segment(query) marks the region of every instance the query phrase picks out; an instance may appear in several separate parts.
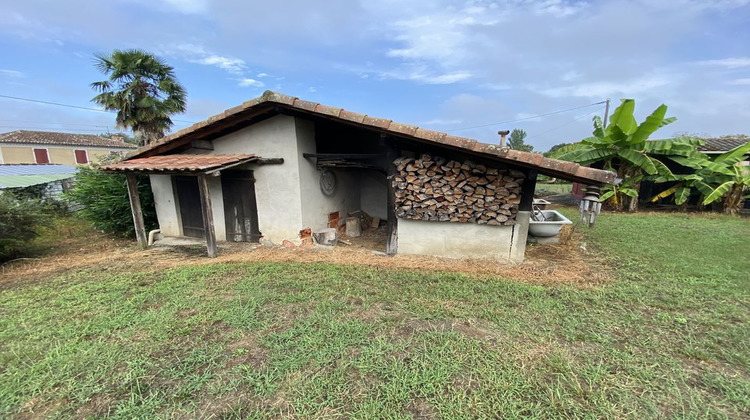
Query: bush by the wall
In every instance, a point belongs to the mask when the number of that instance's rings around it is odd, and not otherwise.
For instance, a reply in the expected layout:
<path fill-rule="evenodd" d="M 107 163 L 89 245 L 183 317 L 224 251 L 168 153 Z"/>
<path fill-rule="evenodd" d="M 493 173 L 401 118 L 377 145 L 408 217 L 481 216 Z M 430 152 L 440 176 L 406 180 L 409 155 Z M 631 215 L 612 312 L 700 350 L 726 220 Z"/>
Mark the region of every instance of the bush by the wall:
<path fill-rule="evenodd" d="M 31 242 L 37 235 L 37 229 L 46 216 L 42 213 L 39 201 L 35 200 L 20 200 L 15 198 L 12 194 L 6 193 L 0 193 L 0 262 L 4 262 L 22 255 L 31 248 Z"/>
<path fill-rule="evenodd" d="M 76 180 L 71 190 L 64 197 L 81 207 L 79 214 L 92 223 L 95 228 L 105 232 L 117 235 L 134 237 L 133 220 L 129 202 L 126 179 L 125 175 L 106 173 L 95 168 L 81 167 L 76 176 Z M 155 228 L 158 224 L 152 194 L 148 177 L 141 174 L 138 178 L 138 187 L 146 230 Z"/>

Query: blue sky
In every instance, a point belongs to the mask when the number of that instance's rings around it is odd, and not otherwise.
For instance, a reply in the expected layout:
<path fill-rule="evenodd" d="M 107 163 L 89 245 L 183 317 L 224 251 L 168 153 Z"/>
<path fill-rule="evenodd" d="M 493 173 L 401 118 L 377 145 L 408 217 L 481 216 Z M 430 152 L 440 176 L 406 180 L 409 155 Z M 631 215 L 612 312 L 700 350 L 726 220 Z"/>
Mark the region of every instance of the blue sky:
<path fill-rule="evenodd" d="M 493 124 L 588 105 L 611 98 L 616 105 L 620 98 L 635 98 L 640 120 L 662 102 L 679 121 L 657 133 L 658 138 L 685 132 L 702 135 L 750 133 L 750 0 L 592 1 L 541 0 L 457 1 L 430 0 L 416 1 L 296 0 L 269 2 L 238 0 L 68 0 L 64 1 L 16 0 L 0 3 L 0 94 L 91 107 L 91 82 L 104 79 L 93 67 L 93 55 L 119 48 L 143 48 L 170 62 L 189 94 L 188 112 L 174 117 L 176 130 L 254 97 L 269 89 L 338 107 L 489 142 L 497 142 L 497 130 L 519 128 L 528 131 L 528 142 L 542 151 L 557 143 L 579 140 L 591 134 L 591 116 L 604 112 L 601 105 L 511 123 Z M 0 132 L 23 129 L 94 133 L 115 130 L 113 115 L 0 98 Z"/>

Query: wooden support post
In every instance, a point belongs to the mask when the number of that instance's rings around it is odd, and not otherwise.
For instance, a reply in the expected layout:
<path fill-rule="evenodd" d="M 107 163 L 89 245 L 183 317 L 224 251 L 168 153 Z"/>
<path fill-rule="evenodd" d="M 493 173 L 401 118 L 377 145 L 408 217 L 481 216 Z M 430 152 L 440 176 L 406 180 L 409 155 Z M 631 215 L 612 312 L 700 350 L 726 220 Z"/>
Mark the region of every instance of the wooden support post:
<path fill-rule="evenodd" d="M 139 194 L 138 191 L 136 176 L 134 173 L 127 173 L 126 176 L 129 198 L 136 236 L 138 244 L 141 249 L 147 249 L 147 239 Z"/>
<path fill-rule="evenodd" d="M 536 170 L 530 169 L 528 171 L 526 179 L 523 182 L 521 190 L 521 200 L 519 206 L 519 211 L 530 211 L 532 210 L 534 194 L 536 185 L 537 176 L 538 174 Z"/>
<path fill-rule="evenodd" d="M 212 208 L 210 194 L 207 181 L 207 175 L 198 175 L 199 192 L 204 226 L 205 236 L 208 256 L 212 258 L 217 255 L 217 248 L 214 224 Z"/>
<path fill-rule="evenodd" d="M 393 184 L 393 179 L 397 173 L 396 166 L 392 163 L 399 157 L 400 153 L 392 144 L 389 144 L 387 139 L 383 139 L 387 146 L 386 165 L 386 177 L 388 190 L 387 193 L 387 232 L 386 255 L 397 255 L 398 247 L 398 220 L 395 213 L 395 190 Z"/>

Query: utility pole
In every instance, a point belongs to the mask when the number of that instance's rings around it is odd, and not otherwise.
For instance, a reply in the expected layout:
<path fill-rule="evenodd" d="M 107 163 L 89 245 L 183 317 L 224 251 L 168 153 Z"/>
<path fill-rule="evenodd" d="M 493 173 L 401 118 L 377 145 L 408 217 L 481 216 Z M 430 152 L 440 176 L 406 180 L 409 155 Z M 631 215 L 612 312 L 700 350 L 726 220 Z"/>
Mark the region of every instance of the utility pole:
<path fill-rule="evenodd" d="M 609 108 L 610 104 L 610 98 L 607 98 L 605 102 L 605 110 L 603 122 L 603 127 L 606 128 L 608 119 Z"/>

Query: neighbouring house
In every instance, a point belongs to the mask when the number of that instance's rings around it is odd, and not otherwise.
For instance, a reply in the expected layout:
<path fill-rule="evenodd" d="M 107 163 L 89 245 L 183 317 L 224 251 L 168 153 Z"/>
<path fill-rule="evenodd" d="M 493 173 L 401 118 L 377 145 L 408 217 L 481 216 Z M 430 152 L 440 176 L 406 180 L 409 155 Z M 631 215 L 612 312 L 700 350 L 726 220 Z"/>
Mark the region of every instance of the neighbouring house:
<path fill-rule="evenodd" d="M 54 132 L 17 130 L 0 134 L 0 164 L 46 164 L 77 165 L 86 165 L 108 155 L 113 152 L 125 153 L 134 150 L 136 146 L 117 140 L 95 135 L 77 134 Z"/>
<path fill-rule="evenodd" d="M 729 135 L 725 136 L 712 138 L 701 138 L 705 144 L 697 147 L 697 149 L 710 157 L 720 155 L 745 144 L 745 143 L 750 142 L 750 137 L 743 135 Z M 745 165 L 750 165 L 750 153 L 746 154 Z"/>
<path fill-rule="evenodd" d="M 535 182 L 538 174 L 599 186 L 613 182 L 614 173 L 547 158 L 540 154 L 518 151 L 328 106 L 269 91 L 256 98 L 134 151 L 121 162 L 102 166 L 103 170 L 127 174 L 137 235 L 143 247 L 146 242 L 134 174 L 149 174 L 161 233 L 166 236 L 205 237 L 210 257 L 216 254 L 216 241 L 251 241 L 277 244 L 298 240 L 301 233 L 339 226 L 349 213 L 360 210 L 385 221 L 387 232 L 383 252 L 481 258 L 518 262 L 523 261 Z"/>
<path fill-rule="evenodd" d="M 0 190 L 9 190 L 26 188 L 34 186 L 44 185 L 45 187 L 41 192 L 44 197 L 51 198 L 58 198 L 61 193 L 66 191 L 76 174 L 77 170 L 74 166 L 54 164 L 0 164 Z"/>

